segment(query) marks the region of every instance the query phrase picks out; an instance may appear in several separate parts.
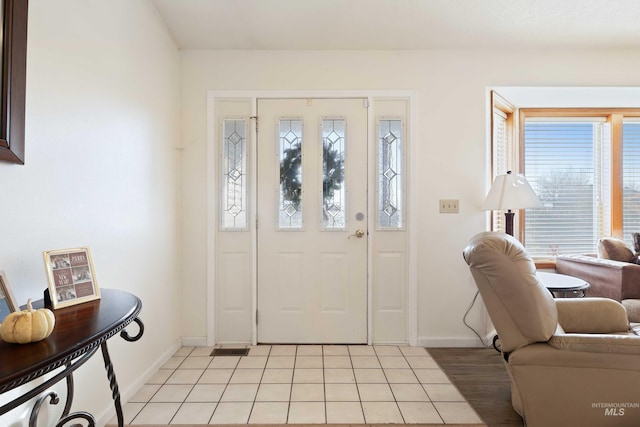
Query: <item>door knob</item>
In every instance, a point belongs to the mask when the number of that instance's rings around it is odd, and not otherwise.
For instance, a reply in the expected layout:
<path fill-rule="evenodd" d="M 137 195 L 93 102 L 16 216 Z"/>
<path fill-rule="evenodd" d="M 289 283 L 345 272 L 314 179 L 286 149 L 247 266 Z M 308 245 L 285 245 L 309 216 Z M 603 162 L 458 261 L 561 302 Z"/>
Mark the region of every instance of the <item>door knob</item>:
<path fill-rule="evenodd" d="M 352 237 L 361 238 L 365 235 L 365 232 L 363 230 L 359 229 L 353 234 L 348 236 L 348 239 Z"/>

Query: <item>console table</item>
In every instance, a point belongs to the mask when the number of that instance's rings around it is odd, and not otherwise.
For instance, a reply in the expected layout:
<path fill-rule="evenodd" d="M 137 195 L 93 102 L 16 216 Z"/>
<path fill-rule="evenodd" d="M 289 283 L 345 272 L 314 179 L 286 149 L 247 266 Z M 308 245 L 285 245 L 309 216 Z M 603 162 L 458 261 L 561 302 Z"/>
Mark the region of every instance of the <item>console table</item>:
<path fill-rule="evenodd" d="M 17 398 L 0 407 L 0 416 L 37 397 L 31 413 L 29 427 L 36 427 L 40 408 L 48 398 L 50 404 L 57 404 L 59 400 L 57 394 L 49 389 L 55 384 L 65 379 L 67 387 L 66 403 L 61 417 L 56 426 L 61 427 L 73 420 L 85 419 L 90 426 L 95 427 L 95 420 L 92 414 L 83 411 L 70 413 L 74 393 L 73 372 L 94 355 L 100 347 L 102 353 L 105 367 L 110 384 L 119 426 L 122 427 L 124 423 L 119 390 L 114 371 L 107 347 L 107 340 L 118 333 L 127 341 L 138 341 L 144 332 L 144 326 L 138 316 L 143 306 L 139 298 L 127 292 L 110 289 L 101 289 L 101 299 L 60 309 L 54 311 L 56 322 L 52 334 L 43 341 L 27 344 L 11 344 L 0 340 L 0 395 L 23 385 L 28 388 L 31 381 L 56 370 L 61 369 L 43 383 L 36 385 Z M 124 330 L 132 321 L 138 325 L 138 333 L 132 337 Z M 35 308 L 42 308 L 45 303 L 41 300 L 33 304 Z"/>

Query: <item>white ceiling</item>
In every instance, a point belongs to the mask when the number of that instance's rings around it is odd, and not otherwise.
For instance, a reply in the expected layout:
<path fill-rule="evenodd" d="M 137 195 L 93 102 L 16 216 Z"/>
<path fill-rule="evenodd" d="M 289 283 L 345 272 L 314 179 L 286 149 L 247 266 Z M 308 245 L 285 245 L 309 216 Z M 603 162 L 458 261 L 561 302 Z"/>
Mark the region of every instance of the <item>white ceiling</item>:
<path fill-rule="evenodd" d="M 151 0 L 181 49 L 363 50 L 473 49 L 490 48 L 640 48 L 640 0 Z"/>

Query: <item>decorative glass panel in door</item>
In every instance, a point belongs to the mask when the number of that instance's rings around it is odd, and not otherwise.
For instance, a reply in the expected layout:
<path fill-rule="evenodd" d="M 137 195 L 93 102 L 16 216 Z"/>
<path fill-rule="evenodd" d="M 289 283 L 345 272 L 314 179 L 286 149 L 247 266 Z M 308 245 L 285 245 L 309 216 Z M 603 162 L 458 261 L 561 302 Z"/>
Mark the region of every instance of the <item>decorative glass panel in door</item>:
<path fill-rule="evenodd" d="M 403 181 L 403 125 L 400 119 L 378 119 L 378 189 L 377 193 L 378 203 L 378 228 L 383 229 L 403 229 L 403 198 L 404 194 Z"/>
<path fill-rule="evenodd" d="M 346 201 L 345 176 L 344 164 L 345 159 L 346 121 L 343 117 L 339 119 L 322 119 L 322 142 L 323 146 L 322 161 L 323 186 L 322 201 L 322 227 L 327 230 L 340 230 L 345 229 L 346 225 L 345 207 Z"/>
<path fill-rule="evenodd" d="M 302 149 L 303 137 L 303 121 L 299 119 L 279 119 L 279 155 L 280 181 L 278 226 L 282 229 L 302 229 L 303 225 L 303 193 L 302 170 L 302 159 L 303 153 Z"/>
<path fill-rule="evenodd" d="M 247 123 L 245 119 L 224 119 L 222 125 L 222 137 L 221 164 L 222 179 L 221 204 L 221 230 L 247 230 L 247 176 L 246 172 L 247 164 L 247 149 L 246 145 Z"/>

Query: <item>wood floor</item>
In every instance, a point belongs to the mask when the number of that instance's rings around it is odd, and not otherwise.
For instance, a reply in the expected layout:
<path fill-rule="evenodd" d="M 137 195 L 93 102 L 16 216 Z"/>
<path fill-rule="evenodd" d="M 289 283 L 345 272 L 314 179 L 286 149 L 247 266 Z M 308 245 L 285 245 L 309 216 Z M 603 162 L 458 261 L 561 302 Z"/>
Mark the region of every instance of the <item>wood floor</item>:
<path fill-rule="evenodd" d="M 510 393 L 510 381 L 500 356 L 494 349 L 482 348 L 428 348 L 429 352 L 438 363 L 459 390 L 489 427 L 520 427 L 524 425 L 522 419 L 512 408 Z"/>

